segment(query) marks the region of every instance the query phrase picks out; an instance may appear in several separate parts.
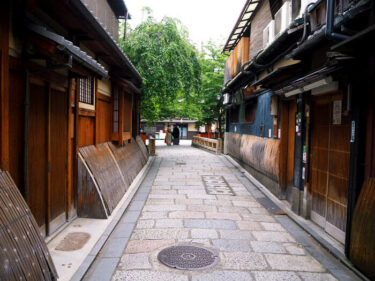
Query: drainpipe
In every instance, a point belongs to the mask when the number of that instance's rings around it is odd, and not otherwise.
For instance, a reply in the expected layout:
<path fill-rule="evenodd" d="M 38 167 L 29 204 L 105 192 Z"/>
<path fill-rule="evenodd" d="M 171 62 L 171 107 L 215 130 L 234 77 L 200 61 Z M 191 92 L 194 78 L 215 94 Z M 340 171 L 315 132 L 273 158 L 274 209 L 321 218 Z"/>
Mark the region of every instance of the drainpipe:
<path fill-rule="evenodd" d="M 297 42 L 297 46 L 298 45 L 302 44 L 305 40 L 307 35 L 307 17 L 309 8 L 315 4 L 316 3 L 309 3 L 306 7 L 304 13 L 304 26 L 302 38 Z"/>
<path fill-rule="evenodd" d="M 124 41 L 126 39 L 127 27 L 128 12 L 129 11 L 126 11 L 125 15 L 124 28 L 124 32 L 123 37 Z"/>
<path fill-rule="evenodd" d="M 349 38 L 349 36 L 343 34 L 337 33 L 334 32 L 334 13 L 335 9 L 334 4 L 334 0 L 327 0 L 326 6 L 327 4 L 326 21 L 326 30 L 325 34 L 328 39 L 335 40 L 344 40 Z"/>
<path fill-rule="evenodd" d="M 23 192 L 25 201 L 29 204 L 29 194 L 28 177 L 29 173 L 28 168 L 28 140 L 29 122 L 30 100 L 30 74 L 35 73 L 39 73 L 58 69 L 67 68 L 72 68 L 72 55 L 69 55 L 69 61 L 65 64 L 49 66 L 32 70 L 26 70 L 25 85 L 24 113 L 24 125 L 23 146 L 24 150 L 23 169 L 24 188 Z"/>

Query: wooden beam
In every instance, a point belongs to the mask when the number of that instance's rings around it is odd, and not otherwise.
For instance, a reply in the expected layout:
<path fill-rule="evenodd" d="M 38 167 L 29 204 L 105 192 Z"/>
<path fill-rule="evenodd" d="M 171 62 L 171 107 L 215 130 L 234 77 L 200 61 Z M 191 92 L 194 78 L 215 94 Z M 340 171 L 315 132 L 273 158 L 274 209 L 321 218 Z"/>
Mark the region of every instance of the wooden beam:
<path fill-rule="evenodd" d="M 4 170 L 9 170 L 9 54 L 8 56 L 9 48 L 9 16 L 10 10 L 9 1 L 5 0 L 0 2 L 0 168 Z"/>

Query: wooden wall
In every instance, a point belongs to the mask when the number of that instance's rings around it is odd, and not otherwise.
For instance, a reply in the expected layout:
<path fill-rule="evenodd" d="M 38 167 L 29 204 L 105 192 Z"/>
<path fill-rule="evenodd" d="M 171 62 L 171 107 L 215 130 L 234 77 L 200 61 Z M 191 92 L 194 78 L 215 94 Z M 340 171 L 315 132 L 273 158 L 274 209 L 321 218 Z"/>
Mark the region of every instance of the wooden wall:
<path fill-rule="evenodd" d="M 94 144 L 95 140 L 95 117 L 91 116 L 80 115 L 79 117 L 78 128 L 79 132 L 78 137 L 78 146 L 81 147 L 92 145 Z"/>
<path fill-rule="evenodd" d="M 226 80 L 234 78 L 240 71 L 242 65 L 249 60 L 249 48 L 250 38 L 248 37 L 242 37 L 235 48 L 234 49 L 229 57 L 226 62 L 225 69 L 226 67 L 225 71 L 227 74 Z"/>
<path fill-rule="evenodd" d="M 9 111 L 9 121 L 12 125 L 12 129 L 9 133 L 9 153 L 13 156 L 9 158 L 9 171 L 12 177 L 16 184 L 21 190 L 23 193 L 23 156 L 24 118 L 24 102 L 25 84 L 24 86 L 25 76 L 22 72 L 19 72 L 11 69 L 10 74 L 10 84 L 12 85 L 10 90 Z"/>
<path fill-rule="evenodd" d="M 250 33 L 251 42 L 249 50 L 249 59 L 253 59 L 258 52 L 263 49 L 263 30 L 272 19 L 272 16 L 269 1 L 263 1 L 258 5 L 260 5 L 252 21 L 251 26 L 251 35 Z"/>
<path fill-rule="evenodd" d="M 256 170 L 270 177 L 274 180 L 278 182 L 279 180 L 279 167 L 280 145 L 280 141 L 275 139 L 263 138 L 255 136 L 242 134 L 227 133 L 225 140 L 227 148 L 228 153 L 235 158 L 246 164 Z"/>
<path fill-rule="evenodd" d="M 96 113 L 97 117 L 96 121 L 97 123 L 97 143 L 102 143 L 110 141 L 112 137 L 112 133 L 113 131 L 112 127 L 113 121 L 112 123 L 113 117 L 113 107 L 112 100 L 110 97 L 102 95 L 99 94 L 97 105 L 97 109 Z"/>
<path fill-rule="evenodd" d="M 10 1 L 6 0 L 4 1 L 0 1 L 0 168 L 5 170 L 9 170 L 9 160 L 10 156 L 9 151 L 9 137 L 8 139 L 9 131 L 9 79 L 9 55 L 8 57 L 9 49 L 9 14 L 10 8 L 9 3 Z"/>

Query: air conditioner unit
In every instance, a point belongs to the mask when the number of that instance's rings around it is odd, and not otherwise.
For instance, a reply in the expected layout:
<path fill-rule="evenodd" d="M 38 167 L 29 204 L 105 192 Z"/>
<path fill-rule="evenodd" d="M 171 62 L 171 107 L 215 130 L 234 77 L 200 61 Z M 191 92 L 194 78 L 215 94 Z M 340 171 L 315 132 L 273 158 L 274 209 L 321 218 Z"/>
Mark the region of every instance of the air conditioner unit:
<path fill-rule="evenodd" d="M 223 104 L 225 105 L 230 103 L 230 95 L 227 93 L 223 95 Z"/>
<path fill-rule="evenodd" d="M 273 20 L 271 20 L 268 25 L 267 25 L 263 31 L 263 49 L 267 47 L 274 39 L 275 29 L 275 21 Z"/>
<path fill-rule="evenodd" d="M 292 5 L 291 1 L 286 1 L 278 11 L 275 15 L 275 37 L 279 36 L 291 23 L 292 21 Z"/>

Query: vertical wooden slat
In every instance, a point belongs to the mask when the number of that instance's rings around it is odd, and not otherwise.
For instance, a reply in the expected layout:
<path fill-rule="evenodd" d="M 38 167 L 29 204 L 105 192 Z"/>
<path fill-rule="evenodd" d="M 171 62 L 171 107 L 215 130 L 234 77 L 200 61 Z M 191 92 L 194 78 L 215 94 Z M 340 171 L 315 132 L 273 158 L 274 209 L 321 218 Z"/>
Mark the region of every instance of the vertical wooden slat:
<path fill-rule="evenodd" d="M 51 134 L 51 90 L 50 83 L 47 83 L 46 87 L 47 87 L 48 108 L 47 127 L 47 139 L 48 137 L 47 144 L 47 196 L 47 210 L 46 220 L 47 218 L 46 227 L 46 232 L 48 236 L 50 233 L 51 211 L 51 173 L 50 169 L 51 165 Z"/>
<path fill-rule="evenodd" d="M 280 172 L 279 170 L 280 180 L 280 187 L 285 190 L 287 183 L 287 170 L 288 148 L 288 116 L 289 118 L 288 104 L 287 102 L 283 102 L 281 108 L 280 125 L 281 129 L 280 144 L 280 151 L 279 166 Z"/>
<path fill-rule="evenodd" d="M 50 128 L 49 132 L 50 148 L 50 169 L 49 173 L 50 183 L 49 195 L 50 215 L 50 223 L 49 228 L 51 234 L 54 231 L 66 222 L 66 206 L 68 177 L 67 168 L 68 144 L 69 140 L 68 135 L 68 94 L 66 89 L 59 90 L 51 89 L 50 92 Z"/>
<path fill-rule="evenodd" d="M 95 127 L 94 134 L 94 145 L 97 145 L 99 142 L 99 121 L 100 115 L 99 117 L 97 113 L 95 116 Z M 95 97 L 95 111 L 98 112 L 98 105 L 99 99 L 98 94 L 99 96 L 98 89 L 98 79 L 96 78 L 92 78 L 94 79 L 95 91 L 94 93 Z"/>
<path fill-rule="evenodd" d="M 71 212 L 73 211 L 72 196 L 74 193 L 72 192 L 73 186 L 73 155 L 74 121 L 74 117 L 72 107 L 72 103 L 74 102 L 75 96 L 74 92 L 75 90 L 75 83 L 74 79 L 69 79 L 69 88 L 67 97 L 68 101 L 67 100 L 68 106 L 68 134 L 67 143 L 68 147 L 67 152 L 67 167 L 68 179 L 66 195 L 67 193 L 66 207 L 67 219 L 71 218 Z"/>
<path fill-rule="evenodd" d="M 9 1 L 5 0 L 0 2 L 0 137 L 0 168 L 4 169 L 9 170 L 9 54 L 8 56 L 9 48 Z"/>

